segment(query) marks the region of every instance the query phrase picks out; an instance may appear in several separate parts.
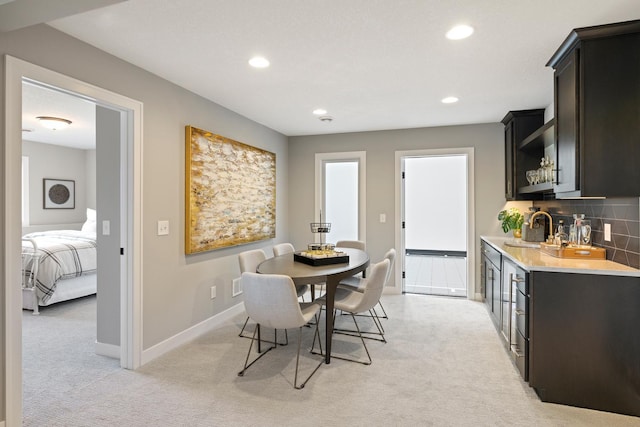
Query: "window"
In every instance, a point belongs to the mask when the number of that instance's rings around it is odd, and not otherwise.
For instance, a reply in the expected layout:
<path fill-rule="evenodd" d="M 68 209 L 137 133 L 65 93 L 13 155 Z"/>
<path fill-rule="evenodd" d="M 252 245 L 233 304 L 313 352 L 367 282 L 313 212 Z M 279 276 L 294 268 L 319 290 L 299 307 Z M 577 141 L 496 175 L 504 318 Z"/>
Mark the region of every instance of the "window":
<path fill-rule="evenodd" d="M 364 206 L 365 194 L 365 152 L 353 152 L 351 153 L 322 153 L 316 154 L 316 209 L 317 221 L 322 211 L 322 221 L 331 223 L 331 232 L 326 237 L 326 241 L 334 243 L 340 240 L 365 240 L 365 211 Z"/>
<path fill-rule="evenodd" d="M 22 226 L 29 226 L 29 156 L 22 156 L 22 184 L 21 188 L 22 200 L 21 204 L 22 210 Z"/>

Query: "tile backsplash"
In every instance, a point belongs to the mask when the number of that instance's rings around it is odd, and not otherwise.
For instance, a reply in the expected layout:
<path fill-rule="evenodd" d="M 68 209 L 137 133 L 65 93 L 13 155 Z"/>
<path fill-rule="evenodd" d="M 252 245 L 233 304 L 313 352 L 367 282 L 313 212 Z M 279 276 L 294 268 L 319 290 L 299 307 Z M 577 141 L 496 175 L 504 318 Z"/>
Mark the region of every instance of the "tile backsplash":
<path fill-rule="evenodd" d="M 585 213 L 585 219 L 590 219 L 592 227 L 592 242 L 594 246 L 603 247 L 607 252 L 607 259 L 636 268 L 640 268 L 640 198 L 617 198 L 615 199 L 590 199 L 568 200 L 549 200 L 532 202 L 534 206 L 550 213 L 553 219 L 554 225 L 562 218 L 566 224 L 573 224 L 573 213 Z M 604 241 L 604 223 L 611 223 L 611 241 Z"/>

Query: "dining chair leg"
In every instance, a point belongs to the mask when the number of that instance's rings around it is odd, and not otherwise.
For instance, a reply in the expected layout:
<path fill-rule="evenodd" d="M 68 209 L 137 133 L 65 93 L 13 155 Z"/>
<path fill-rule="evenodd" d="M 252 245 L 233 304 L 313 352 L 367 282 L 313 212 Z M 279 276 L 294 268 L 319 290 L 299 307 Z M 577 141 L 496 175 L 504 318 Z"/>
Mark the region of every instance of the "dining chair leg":
<path fill-rule="evenodd" d="M 384 330 L 380 319 L 374 309 L 370 310 L 368 315 L 364 315 L 352 314 L 354 318 L 359 316 L 364 317 L 371 318 L 373 322 L 376 327 L 378 332 L 372 331 L 364 331 L 348 329 L 338 328 L 334 328 L 334 333 L 352 336 L 357 337 L 361 336 L 365 339 L 368 339 L 382 342 L 387 343 Z M 380 336 L 380 338 L 375 337 L 370 335 Z"/>
<path fill-rule="evenodd" d="M 363 336 L 357 323 L 355 315 L 352 313 L 350 313 L 355 325 L 358 335 L 357 335 L 360 339 L 362 343 L 366 353 L 368 361 L 359 360 L 338 355 L 332 354 L 332 357 L 348 361 L 359 363 L 365 365 L 371 365 L 372 361 L 367 347 Z"/>
<path fill-rule="evenodd" d="M 259 324 L 254 330 L 251 340 L 248 352 L 245 361 L 243 369 L 239 373 L 238 371 L 238 376 L 244 376 L 245 371 L 257 361 L 261 358 L 272 349 L 276 348 L 276 345 L 270 347 L 263 352 L 258 351 L 259 355 L 250 363 L 248 363 L 253 345 L 254 341 L 256 341 L 256 335 L 259 330 Z M 277 337 L 274 335 L 274 342 L 277 342 Z"/>
<path fill-rule="evenodd" d="M 250 318 L 247 316 L 242 328 L 239 334 L 240 337 L 244 337 L 249 338 L 249 336 L 242 335 L 247 325 Z"/>
<path fill-rule="evenodd" d="M 303 383 L 298 386 L 297 382 L 299 362 L 301 344 L 302 340 L 302 327 L 299 328 L 298 344 L 298 348 L 296 362 L 296 368 L 294 380 L 294 388 L 298 389 L 302 389 L 324 362 L 324 357 L 322 357 L 317 365 L 309 375 L 304 381 Z M 322 350 L 320 338 L 318 330 L 318 318 L 316 315 L 316 329 L 314 335 L 314 344 L 317 336 L 320 347 L 322 354 Z"/>
<path fill-rule="evenodd" d="M 388 319 L 388 316 L 385 309 L 384 308 L 381 301 L 378 301 L 378 305 L 379 305 L 383 313 L 383 317 L 382 315 L 381 318 Z"/>

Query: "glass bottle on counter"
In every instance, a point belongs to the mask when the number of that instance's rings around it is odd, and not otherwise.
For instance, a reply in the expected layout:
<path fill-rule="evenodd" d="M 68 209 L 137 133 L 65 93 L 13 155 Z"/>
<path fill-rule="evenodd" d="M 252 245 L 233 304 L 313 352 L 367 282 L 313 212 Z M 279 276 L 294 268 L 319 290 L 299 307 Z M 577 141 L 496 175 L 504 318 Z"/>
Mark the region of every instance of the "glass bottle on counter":
<path fill-rule="evenodd" d="M 568 242 L 568 234 L 567 234 L 565 229 L 564 220 L 560 219 L 558 223 L 557 229 L 554 238 L 554 244 L 559 245 L 566 245 Z"/>

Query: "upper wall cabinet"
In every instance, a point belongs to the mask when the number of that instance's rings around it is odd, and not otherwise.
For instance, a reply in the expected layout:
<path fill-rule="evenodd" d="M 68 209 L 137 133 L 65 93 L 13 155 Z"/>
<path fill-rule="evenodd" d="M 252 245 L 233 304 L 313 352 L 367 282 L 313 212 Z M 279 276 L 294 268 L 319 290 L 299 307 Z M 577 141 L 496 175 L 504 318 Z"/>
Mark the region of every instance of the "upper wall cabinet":
<path fill-rule="evenodd" d="M 526 171 L 538 169 L 540 160 L 544 155 L 544 149 L 534 155 L 529 151 L 524 151 L 520 149 L 524 140 L 543 125 L 544 119 L 544 109 L 530 110 L 511 111 L 501 120 L 505 127 L 505 198 L 510 201 L 515 200 L 532 200 L 540 198 L 540 195 L 533 193 L 522 193 L 521 190 L 529 185 L 526 176 Z"/>
<path fill-rule="evenodd" d="M 556 171 L 554 190 L 557 198 L 580 197 L 634 197 L 640 194 L 640 20 L 623 23 L 576 29 L 572 31 L 547 64 L 554 68 Z"/>

